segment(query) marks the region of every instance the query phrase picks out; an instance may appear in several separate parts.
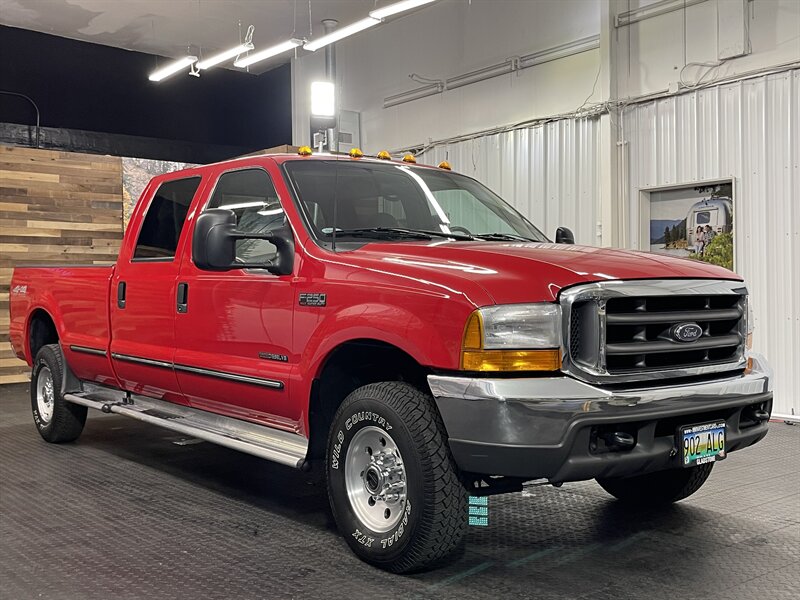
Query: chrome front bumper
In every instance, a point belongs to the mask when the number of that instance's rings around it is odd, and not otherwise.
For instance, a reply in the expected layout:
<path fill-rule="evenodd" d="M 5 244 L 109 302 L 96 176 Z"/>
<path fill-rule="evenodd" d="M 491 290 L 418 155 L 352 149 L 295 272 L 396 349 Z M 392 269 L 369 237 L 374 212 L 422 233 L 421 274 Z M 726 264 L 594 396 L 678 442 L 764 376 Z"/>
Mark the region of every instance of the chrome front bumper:
<path fill-rule="evenodd" d="M 669 386 L 627 388 L 621 389 L 595 386 L 566 376 L 535 378 L 484 378 L 429 375 L 428 382 L 447 430 L 452 453 L 459 467 L 466 472 L 527 478 L 547 478 L 554 482 L 631 475 L 680 466 L 674 434 L 678 426 L 722 419 L 727 423 L 727 452 L 751 445 L 766 436 L 767 422 L 752 418 L 757 411 L 772 412 L 771 370 L 762 356 L 752 355 L 752 367 L 749 372 L 735 376 Z M 598 434 L 616 429 L 630 433 L 637 441 L 632 448 L 622 451 L 597 451 L 594 442 Z"/>

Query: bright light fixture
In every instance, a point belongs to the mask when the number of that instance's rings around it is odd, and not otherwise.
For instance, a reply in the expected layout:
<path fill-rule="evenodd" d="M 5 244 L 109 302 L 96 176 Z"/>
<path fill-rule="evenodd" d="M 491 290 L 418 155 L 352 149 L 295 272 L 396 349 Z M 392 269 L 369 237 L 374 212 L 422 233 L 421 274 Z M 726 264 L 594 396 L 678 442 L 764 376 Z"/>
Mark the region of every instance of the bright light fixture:
<path fill-rule="evenodd" d="M 369 13 L 369 16 L 376 19 L 381 19 L 427 4 L 431 3 L 436 0 L 402 0 L 402 1 L 380 8 L 374 10 Z"/>
<path fill-rule="evenodd" d="M 299 39 L 290 39 L 290 40 L 251 54 L 241 58 L 233 63 L 235 67 L 245 67 L 255 63 L 288 51 L 301 45 L 303 41 Z"/>
<path fill-rule="evenodd" d="M 364 30 L 375 25 L 380 24 L 381 20 L 371 17 L 367 17 L 361 20 L 336 30 L 329 34 L 315 40 L 304 43 L 304 49 L 311 51 L 315 51 L 327 45 Z"/>
<path fill-rule="evenodd" d="M 201 61 L 197 62 L 196 67 L 200 70 L 206 69 L 221 63 L 253 49 L 252 43 L 245 43 L 217 54 Z"/>
<path fill-rule="evenodd" d="M 173 62 L 162 68 L 155 71 L 149 75 L 149 80 L 156 82 L 160 81 L 195 63 L 199 59 L 195 56 L 185 56 Z"/>
<path fill-rule="evenodd" d="M 335 91 L 334 84 L 326 81 L 320 81 L 311 83 L 311 112 L 312 116 L 331 117 L 335 116 Z"/>

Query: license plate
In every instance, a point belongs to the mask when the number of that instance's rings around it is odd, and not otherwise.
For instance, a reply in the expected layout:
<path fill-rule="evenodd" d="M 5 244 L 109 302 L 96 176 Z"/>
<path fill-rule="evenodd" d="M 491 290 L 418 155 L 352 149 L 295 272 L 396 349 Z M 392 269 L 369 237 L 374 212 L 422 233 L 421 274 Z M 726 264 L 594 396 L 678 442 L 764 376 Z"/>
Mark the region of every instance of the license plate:
<path fill-rule="evenodd" d="M 679 439 L 681 450 L 682 466 L 689 467 L 709 463 L 724 459 L 726 455 L 725 449 L 726 427 L 725 421 L 719 421 L 710 423 L 684 426 L 679 429 Z"/>

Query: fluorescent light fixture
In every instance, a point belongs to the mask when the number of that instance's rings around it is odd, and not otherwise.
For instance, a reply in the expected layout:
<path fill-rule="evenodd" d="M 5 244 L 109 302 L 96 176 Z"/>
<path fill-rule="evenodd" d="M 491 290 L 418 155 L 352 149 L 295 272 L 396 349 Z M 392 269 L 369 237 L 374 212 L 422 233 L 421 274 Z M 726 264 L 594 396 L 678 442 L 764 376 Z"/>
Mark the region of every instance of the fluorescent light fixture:
<path fill-rule="evenodd" d="M 381 19 L 427 4 L 431 3 L 436 0 L 402 0 L 402 1 L 380 8 L 370 11 L 369 16 L 376 19 Z"/>
<path fill-rule="evenodd" d="M 335 42 L 373 26 L 382 23 L 379 19 L 368 17 L 361 20 L 336 30 L 316 40 L 309 41 L 304 44 L 304 49 L 311 51 L 315 51 L 327 45 Z"/>
<path fill-rule="evenodd" d="M 211 57 L 198 62 L 196 65 L 197 69 L 202 70 L 206 69 L 221 63 L 253 49 L 252 43 L 248 44 L 242 44 L 228 50 L 219 53 Z"/>
<path fill-rule="evenodd" d="M 333 83 L 325 81 L 320 81 L 311 83 L 311 114 L 314 116 L 331 117 L 335 116 L 335 89 Z"/>
<path fill-rule="evenodd" d="M 235 67 L 245 67 L 250 65 L 283 53 L 299 46 L 304 42 L 299 39 L 290 39 L 290 40 L 251 54 L 241 58 L 233 63 Z"/>
<path fill-rule="evenodd" d="M 149 75 L 149 80 L 156 82 L 160 81 L 168 77 L 193 64 L 198 60 L 196 56 L 185 56 L 175 61 L 160 69 L 155 71 Z"/>

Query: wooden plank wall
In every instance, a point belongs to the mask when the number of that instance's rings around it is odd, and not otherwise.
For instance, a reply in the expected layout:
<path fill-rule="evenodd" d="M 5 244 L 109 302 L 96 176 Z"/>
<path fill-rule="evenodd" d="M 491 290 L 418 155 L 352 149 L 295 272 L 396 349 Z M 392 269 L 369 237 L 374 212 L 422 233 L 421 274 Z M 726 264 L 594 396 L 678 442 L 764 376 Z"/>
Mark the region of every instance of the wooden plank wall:
<path fill-rule="evenodd" d="M 116 261 L 123 233 L 122 163 L 120 157 L 114 157 L 5 146 L 0 145 L 0 384 L 28 381 L 29 370 L 26 364 L 15 357 L 10 347 L 8 334 L 9 316 L 9 290 L 12 270 L 15 264 L 106 263 Z"/>

